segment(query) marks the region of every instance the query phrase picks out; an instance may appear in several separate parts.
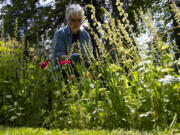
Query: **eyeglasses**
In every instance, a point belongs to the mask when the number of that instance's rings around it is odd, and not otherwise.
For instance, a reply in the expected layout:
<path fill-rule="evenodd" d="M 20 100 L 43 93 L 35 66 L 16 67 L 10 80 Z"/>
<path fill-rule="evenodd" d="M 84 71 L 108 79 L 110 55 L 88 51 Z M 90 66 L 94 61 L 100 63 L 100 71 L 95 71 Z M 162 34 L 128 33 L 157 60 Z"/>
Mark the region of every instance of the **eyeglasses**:
<path fill-rule="evenodd" d="M 75 23 L 76 22 L 81 23 L 82 21 L 82 19 L 70 19 L 71 22 Z"/>

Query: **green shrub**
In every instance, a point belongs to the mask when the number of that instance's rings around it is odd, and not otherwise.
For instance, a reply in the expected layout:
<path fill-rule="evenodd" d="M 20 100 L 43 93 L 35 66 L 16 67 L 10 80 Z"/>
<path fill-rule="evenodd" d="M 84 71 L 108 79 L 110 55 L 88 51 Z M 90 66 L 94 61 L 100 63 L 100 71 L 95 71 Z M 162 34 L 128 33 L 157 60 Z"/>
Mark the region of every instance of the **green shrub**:
<path fill-rule="evenodd" d="M 55 128 L 101 128 L 106 128 L 111 129 L 120 127 L 127 128 L 131 128 L 148 130 L 156 128 L 174 128 L 180 121 L 179 117 L 180 111 L 180 101 L 179 96 L 180 90 L 179 61 L 175 59 L 173 51 L 173 44 L 169 41 L 163 41 L 162 37 L 156 31 L 156 27 L 151 25 L 151 17 L 148 22 L 142 13 L 142 18 L 146 22 L 152 37 L 150 44 L 150 48 L 147 53 L 146 58 L 141 58 L 140 46 L 136 39 L 136 34 L 132 31 L 132 27 L 127 19 L 127 15 L 122 8 L 121 4 L 117 0 L 117 4 L 120 15 L 123 19 L 119 20 L 112 18 L 106 10 L 102 8 L 109 20 L 109 22 L 102 24 L 97 27 L 98 32 L 103 33 L 101 42 L 96 33 L 90 28 L 91 32 L 95 38 L 100 53 L 96 59 L 92 53 L 88 59 L 90 65 L 87 69 L 83 60 L 77 67 L 80 75 L 79 80 L 71 80 L 63 78 L 62 71 L 56 72 L 56 80 L 52 72 L 52 68 L 53 64 L 51 63 L 43 71 L 40 67 L 40 63 L 45 61 L 45 57 L 37 55 L 40 48 L 28 48 L 30 57 L 25 56 L 24 51 L 24 40 L 17 42 L 14 38 L 7 41 L 1 40 L 0 45 L 0 105 L 0 123 L 16 126 L 41 126 Z M 90 4 L 86 6 L 92 9 L 92 21 L 96 24 L 100 23 L 96 21 L 94 9 Z M 73 72 L 71 66 L 68 66 L 64 69 Z M 87 77 L 88 72 L 92 75 Z"/>

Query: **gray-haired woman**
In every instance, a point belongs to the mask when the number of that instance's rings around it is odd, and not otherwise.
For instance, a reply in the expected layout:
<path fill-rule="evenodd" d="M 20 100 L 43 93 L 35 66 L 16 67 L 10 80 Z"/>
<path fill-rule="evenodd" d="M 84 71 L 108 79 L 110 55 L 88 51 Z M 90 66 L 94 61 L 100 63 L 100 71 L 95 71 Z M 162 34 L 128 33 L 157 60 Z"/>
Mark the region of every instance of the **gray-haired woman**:
<path fill-rule="evenodd" d="M 89 55 L 89 52 L 87 51 L 91 50 L 92 52 L 92 48 L 90 36 L 88 32 L 81 27 L 82 21 L 84 14 L 83 8 L 78 4 L 72 4 L 68 6 L 66 10 L 66 14 L 65 16 L 67 21 L 67 25 L 56 32 L 53 38 L 52 43 L 51 45 L 54 50 L 53 59 L 56 61 L 60 59 L 61 60 L 67 59 L 69 54 L 71 54 L 71 56 L 79 56 L 80 54 L 85 55 L 88 53 Z"/>
<path fill-rule="evenodd" d="M 77 54 L 80 53 L 83 55 L 85 55 L 85 49 L 84 51 L 85 44 L 92 49 L 90 36 L 88 32 L 82 28 L 81 27 L 83 17 L 84 13 L 83 8 L 78 4 L 72 4 L 68 6 L 66 10 L 66 15 L 67 25 L 56 32 L 53 38 L 51 46 L 53 47 L 54 51 L 54 57 L 58 59 L 58 58 L 63 59 L 67 58 L 70 51 L 72 51 L 72 54 L 75 53 Z M 78 42 L 80 43 L 80 47 L 79 49 L 76 43 Z M 73 51 L 70 49 L 74 48 L 74 50 Z"/>

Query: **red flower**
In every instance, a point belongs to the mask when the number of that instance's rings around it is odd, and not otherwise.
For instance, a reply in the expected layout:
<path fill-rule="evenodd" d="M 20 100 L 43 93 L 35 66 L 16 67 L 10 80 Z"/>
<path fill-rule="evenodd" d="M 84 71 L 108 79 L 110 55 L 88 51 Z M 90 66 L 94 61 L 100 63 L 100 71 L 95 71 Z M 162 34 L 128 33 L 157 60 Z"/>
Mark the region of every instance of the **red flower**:
<path fill-rule="evenodd" d="M 71 64 L 71 61 L 69 60 L 63 60 L 58 63 L 61 65 Z"/>
<path fill-rule="evenodd" d="M 89 72 L 87 75 L 87 78 L 90 78 L 91 76 Z"/>
<path fill-rule="evenodd" d="M 69 78 L 71 80 L 73 80 L 77 77 L 74 75 L 70 75 Z"/>
<path fill-rule="evenodd" d="M 48 62 L 43 62 L 40 64 L 41 68 L 42 69 L 43 69 L 47 66 L 50 61 L 46 61 Z"/>

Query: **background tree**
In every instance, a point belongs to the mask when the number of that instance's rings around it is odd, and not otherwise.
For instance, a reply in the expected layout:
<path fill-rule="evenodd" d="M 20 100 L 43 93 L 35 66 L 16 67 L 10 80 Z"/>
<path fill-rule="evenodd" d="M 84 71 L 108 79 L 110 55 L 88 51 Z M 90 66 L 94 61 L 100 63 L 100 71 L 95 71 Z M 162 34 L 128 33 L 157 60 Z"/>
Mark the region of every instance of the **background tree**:
<path fill-rule="evenodd" d="M 96 12 L 96 17 L 98 21 L 102 23 L 104 20 L 100 7 L 103 7 L 110 11 L 114 17 L 117 17 L 118 15 L 114 0 L 106 0 L 108 1 L 101 0 L 95 1 L 89 0 L 85 1 L 77 0 L 70 0 L 72 1 L 66 0 L 55 0 L 55 4 L 53 5 L 46 5 L 44 6 L 40 5 L 40 1 L 38 0 L 11 0 L 11 4 L 7 4 L 3 7 L 1 16 L 1 20 L 3 17 L 5 21 L 5 27 L 6 33 L 9 33 L 12 37 L 13 35 L 13 31 L 15 23 L 15 20 L 17 17 L 18 21 L 18 25 L 19 33 L 20 35 L 24 34 L 31 39 L 35 37 L 35 33 L 38 33 L 38 35 L 41 35 L 45 33 L 45 31 L 49 29 L 53 31 L 54 30 L 59 27 L 64 23 L 65 23 L 65 19 L 64 18 L 66 5 L 72 3 L 78 3 L 84 6 L 88 4 L 92 4 L 95 8 Z M 146 0 L 142 1 L 144 2 L 140 2 L 137 0 L 130 0 L 126 1 L 120 1 L 124 3 L 124 7 L 129 14 L 129 18 L 132 23 L 133 24 L 134 24 L 133 13 L 133 11 L 139 9 L 140 6 L 146 8 L 144 7 L 149 7 L 152 3 L 152 1 L 150 2 Z M 1 0 L 1 2 L 5 2 L 5 0 Z M 90 17 L 86 18 L 90 21 Z"/>
<path fill-rule="evenodd" d="M 52 38 L 54 31 L 62 26 L 66 23 L 65 18 L 65 13 L 66 5 L 73 3 L 79 3 L 84 7 L 88 4 L 92 4 L 95 9 L 95 15 L 98 22 L 104 23 L 104 14 L 100 7 L 103 7 L 109 11 L 113 18 L 123 19 L 119 15 L 116 4 L 115 0 L 97 0 L 99 1 L 89 0 L 84 1 L 80 0 L 55 0 L 55 3 L 45 5 L 41 5 L 40 0 L 11 0 L 9 4 L 5 4 L 1 11 L 1 20 L 4 19 L 5 34 L 9 33 L 11 37 L 16 36 L 14 35 L 15 27 L 16 23 L 15 22 L 16 18 L 18 21 L 18 27 L 17 34 L 20 40 L 21 35 L 26 35 L 26 46 L 30 40 L 33 43 L 29 43 L 31 46 L 44 39 L 47 32 L 50 39 Z M 137 12 L 141 7 L 144 12 L 149 7 L 157 21 L 158 17 L 154 15 L 158 9 L 158 14 L 164 14 L 164 21 L 168 24 L 172 18 L 168 18 L 166 15 L 171 13 L 167 10 L 159 10 L 164 8 L 163 2 L 159 0 L 141 0 L 143 1 L 135 0 L 121 0 L 123 7 L 128 14 L 128 18 L 130 23 L 134 26 L 133 32 L 138 33 L 137 29 L 137 25 L 134 16 L 134 12 L 139 13 Z M 86 12 L 87 19 L 90 25 L 90 26 L 100 39 L 100 33 L 98 33 L 96 29 L 97 25 L 93 25 L 93 22 L 91 18 L 91 14 L 87 7 Z M 173 34 L 177 45 L 179 45 L 179 41 L 178 36 L 179 29 L 175 29 Z M 97 47 L 93 35 L 91 35 L 93 44 L 95 50 Z M 164 2 L 166 7 L 168 7 L 168 2 Z M 6 0 L 1 0 L 1 3 L 6 2 Z M 174 19 L 174 25 L 177 25 Z M 108 45 L 109 41 L 106 41 Z M 177 4 L 178 6 L 178 1 Z"/>
<path fill-rule="evenodd" d="M 167 1 L 169 2 L 169 9 L 170 7 L 173 23 L 173 25 L 171 25 L 175 28 L 173 28 L 173 32 L 172 36 L 174 37 L 176 45 L 177 45 L 178 50 L 176 51 L 176 55 L 177 59 L 180 58 L 180 34 L 179 36 L 180 32 L 180 21 L 179 23 L 178 18 L 180 18 L 180 1 L 176 1 L 171 0 Z"/>

